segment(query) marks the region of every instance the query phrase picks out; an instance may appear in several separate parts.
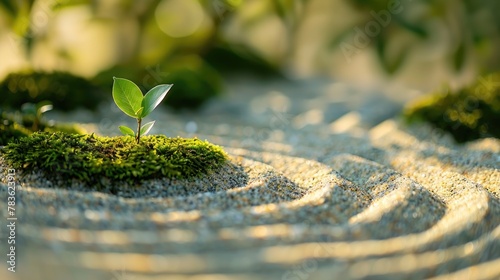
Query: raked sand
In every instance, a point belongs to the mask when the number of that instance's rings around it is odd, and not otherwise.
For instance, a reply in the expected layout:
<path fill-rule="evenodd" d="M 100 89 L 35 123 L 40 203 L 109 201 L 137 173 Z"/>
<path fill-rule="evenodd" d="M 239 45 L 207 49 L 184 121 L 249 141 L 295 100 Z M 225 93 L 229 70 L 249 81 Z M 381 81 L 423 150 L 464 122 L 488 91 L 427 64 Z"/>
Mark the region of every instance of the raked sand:
<path fill-rule="evenodd" d="M 16 245 L 17 273 L 8 273 L 5 261 L 0 262 L 0 279 L 91 279 L 114 280 L 167 279 L 402 279 L 499 279 L 500 272 L 500 140 L 485 139 L 458 146 L 448 137 L 425 125 L 407 126 L 386 112 L 398 104 L 390 101 L 372 105 L 386 109 L 376 110 L 366 104 L 371 96 L 344 98 L 324 92 L 306 100 L 292 93 L 267 92 L 252 98 L 244 106 L 258 106 L 255 115 L 238 111 L 238 100 L 245 104 L 242 95 L 225 101 L 225 106 L 213 105 L 198 115 L 162 116 L 170 120 L 159 125 L 156 132 L 199 137 L 223 146 L 230 156 L 230 161 L 223 168 L 196 180 L 159 180 L 144 182 L 137 192 L 123 185 L 117 195 L 85 190 L 76 182 L 66 186 L 69 190 L 58 188 L 59 182 L 46 180 L 39 174 L 18 174 Z M 0 185 L 0 213 L 6 218 L 7 186 Z M 258 104 L 288 104 L 288 108 L 274 108 L 261 112 Z M 2 226 L 1 258 L 6 258 L 6 226 Z M 344 109 L 344 113 L 329 113 L 322 103 Z M 0 159 L 1 168 L 8 168 Z"/>

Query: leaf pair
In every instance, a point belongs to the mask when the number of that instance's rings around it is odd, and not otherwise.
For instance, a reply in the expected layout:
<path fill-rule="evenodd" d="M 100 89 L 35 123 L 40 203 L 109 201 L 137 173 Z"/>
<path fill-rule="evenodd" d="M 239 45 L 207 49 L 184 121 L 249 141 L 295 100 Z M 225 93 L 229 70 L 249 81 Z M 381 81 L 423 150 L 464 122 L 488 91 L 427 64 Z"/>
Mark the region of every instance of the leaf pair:
<path fill-rule="evenodd" d="M 113 98 L 118 107 L 126 114 L 134 118 L 143 118 L 150 114 L 162 101 L 172 86 L 171 84 L 158 85 L 152 89 L 144 96 L 138 86 L 130 80 L 114 77 L 113 90 L 112 89 Z"/>
<path fill-rule="evenodd" d="M 151 121 L 141 126 L 140 131 L 140 135 L 147 135 L 153 126 L 155 122 L 156 121 Z M 134 137 L 136 137 L 136 133 L 130 128 L 122 125 L 123 126 L 119 126 L 119 128 L 122 133 L 122 134 L 127 135 Z"/>
<path fill-rule="evenodd" d="M 137 134 L 131 128 L 124 126 L 120 126 L 119 128 L 122 133 L 126 135 L 135 136 L 138 143 L 141 135 L 145 135 L 150 131 L 154 124 L 154 121 L 146 123 L 145 125 L 141 126 L 142 119 L 151 113 L 161 102 L 165 97 L 172 86 L 172 84 L 165 84 L 159 85 L 150 90 L 144 96 L 138 86 L 130 80 L 113 77 L 114 81 L 113 85 L 112 94 L 115 103 L 123 112 L 133 118 L 137 119 L 138 123 Z"/>

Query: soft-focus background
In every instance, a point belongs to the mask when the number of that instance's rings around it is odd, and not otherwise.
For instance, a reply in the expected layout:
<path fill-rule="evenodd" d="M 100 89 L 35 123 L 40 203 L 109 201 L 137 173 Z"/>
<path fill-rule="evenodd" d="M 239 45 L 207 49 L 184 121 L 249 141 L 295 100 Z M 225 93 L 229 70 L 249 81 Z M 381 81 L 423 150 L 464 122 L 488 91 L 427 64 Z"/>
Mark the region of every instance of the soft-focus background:
<path fill-rule="evenodd" d="M 231 155 L 226 170 L 192 182 L 218 190 L 202 193 L 183 181 L 144 182 L 145 188 L 126 189 L 126 195 L 146 193 L 150 196 L 126 199 L 100 192 L 66 190 L 66 181 L 47 181 L 42 173 L 30 173 L 33 177 L 16 174 L 19 225 L 16 231 L 18 273 L 8 273 L 0 261 L 0 280 L 40 279 L 137 279 L 415 279 L 419 278 L 500 279 L 499 141 L 500 133 L 500 0 L 48 0 L 0 0 L 0 149 L 7 151 L 35 131 L 119 135 L 118 125 L 136 126 L 136 120 L 122 113 L 111 99 L 113 76 L 129 78 L 145 91 L 160 83 L 175 84 L 161 105 L 146 120 L 156 122 L 150 134 L 200 138 L 222 146 Z M 68 158 L 48 156 L 42 160 L 59 167 L 47 175 L 65 175 Z M 434 126 L 402 124 L 398 118 L 403 110 L 410 121 L 428 121 Z M 7 186 L 0 187 L 0 213 L 7 210 Z M 439 93 L 406 108 L 407 102 L 430 91 Z M 169 188 L 186 190 L 187 195 L 168 195 Z M 451 136 L 460 143 L 479 138 L 489 138 L 457 146 Z M 0 225 L 0 236 L 8 236 L 8 227 Z M 76 148 L 63 151 L 71 159 Z M 101 182 L 111 182 L 106 178 L 94 178 Z M 101 190 L 112 192 L 112 185 Z"/>
<path fill-rule="evenodd" d="M 472 82 L 476 76 L 500 70 L 500 2 L 495 0 L 306 0 L 113 0 L 106 1 L 68 0 L 0 0 L 0 81 L 12 73 L 31 71 L 63 71 L 88 79 L 109 95 L 113 75 L 133 79 L 145 90 L 159 83 L 176 83 L 170 104 L 174 107 L 198 107 L 208 97 L 222 92 L 226 81 L 239 73 L 254 75 L 260 78 L 305 78 L 319 76 L 366 86 L 403 88 L 426 92 L 444 84 L 459 87 Z M 40 80 L 26 81 L 19 87 L 32 88 Z M 29 95 L 36 95 L 37 90 L 32 90 Z"/>

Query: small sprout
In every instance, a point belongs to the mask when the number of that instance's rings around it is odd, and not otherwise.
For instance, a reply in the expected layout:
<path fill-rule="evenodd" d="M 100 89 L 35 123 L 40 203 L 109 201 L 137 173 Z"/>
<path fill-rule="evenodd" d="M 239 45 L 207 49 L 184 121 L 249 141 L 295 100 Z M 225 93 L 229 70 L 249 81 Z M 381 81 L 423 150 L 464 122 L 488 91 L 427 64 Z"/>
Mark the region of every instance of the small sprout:
<path fill-rule="evenodd" d="M 124 126 L 119 127 L 120 131 L 125 135 L 134 136 L 138 144 L 140 141 L 140 137 L 147 134 L 151 129 L 155 122 L 153 121 L 142 125 L 142 119 L 151 113 L 161 102 L 165 97 L 172 86 L 172 84 L 162 84 L 153 88 L 144 95 L 136 84 L 129 80 L 121 78 L 114 77 L 112 93 L 114 101 L 119 108 L 126 114 L 133 118 L 137 119 L 137 132 L 134 132 L 131 128 Z"/>
<path fill-rule="evenodd" d="M 43 101 L 35 104 L 33 103 L 24 103 L 21 107 L 21 112 L 25 115 L 31 118 L 33 122 L 32 126 L 32 130 L 35 131 L 39 131 L 42 119 L 42 116 L 44 113 L 53 109 L 53 104 L 49 101 Z"/>

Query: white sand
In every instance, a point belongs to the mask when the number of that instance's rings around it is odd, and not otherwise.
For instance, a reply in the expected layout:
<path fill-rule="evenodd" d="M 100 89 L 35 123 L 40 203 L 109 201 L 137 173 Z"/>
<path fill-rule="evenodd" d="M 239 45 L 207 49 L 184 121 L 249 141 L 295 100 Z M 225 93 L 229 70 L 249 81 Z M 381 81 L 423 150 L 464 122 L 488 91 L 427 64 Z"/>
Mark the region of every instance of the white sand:
<path fill-rule="evenodd" d="M 143 183 L 148 190 L 139 194 L 121 193 L 122 197 L 103 193 L 53 188 L 37 174 L 18 179 L 24 183 L 18 193 L 19 226 L 17 232 L 19 261 L 18 274 L 6 273 L 5 262 L 0 263 L 0 279 L 130 279 L 402 279 L 434 278 L 439 279 L 495 279 L 500 277 L 500 140 L 485 139 L 458 146 L 448 137 L 424 125 L 406 127 L 392 117 L 379 124 L 370 124 L 370 120 L 385 119 L 379 112 L 348 112 L 348 117 L 317 120 L 318 114 L 310 111 L 321 107 L 320 97 L 312 106 L 292 93 L 288 97 L 292 105 L 281 122 L 269 121 L 276 112 L 250 114 L 236 110 L 239 118 L 213 105 L 198 115 L 171 116 L 157 115 L 169 119 L 157 127 L 157 132 L 199 136 L 224 146 L 232 161 L 225 169 L 193 182 L 160 180 Z M 273 104 L 275 93 L 248 100 L 247 105 L 257 102 Z M 0 186 L 0 212 L 6 216 L 6 187 Z M 197 123 L 196 133 L 182 132 L 189 120 Z M 241 97 L 226 100 L 226 108 L 239 107 L 231 103 Z M 323 104 L 336 101 L 325 95 Z"/>

